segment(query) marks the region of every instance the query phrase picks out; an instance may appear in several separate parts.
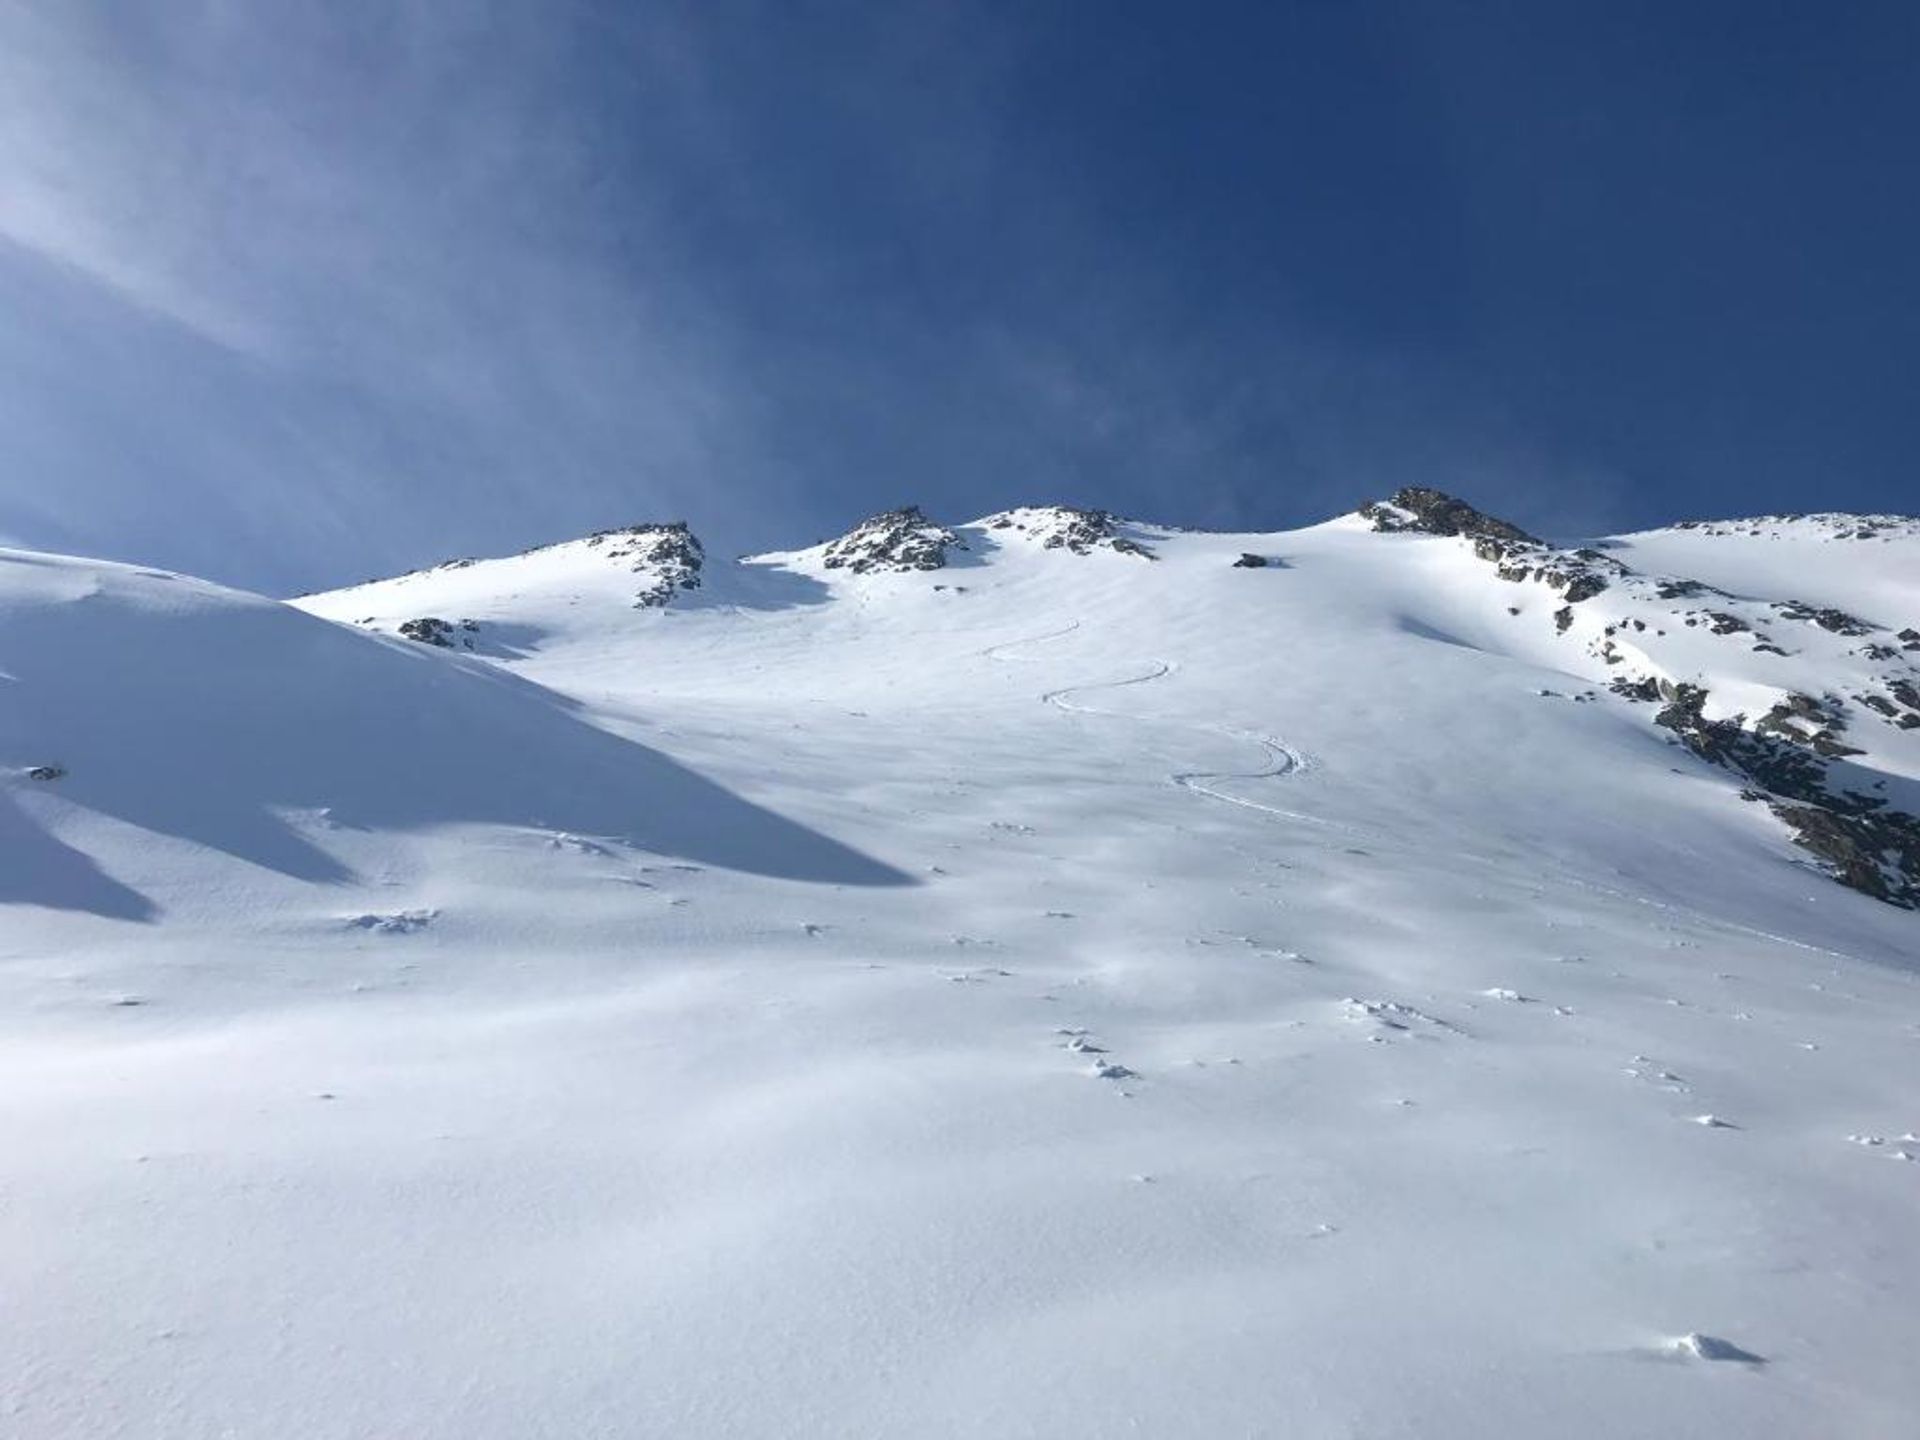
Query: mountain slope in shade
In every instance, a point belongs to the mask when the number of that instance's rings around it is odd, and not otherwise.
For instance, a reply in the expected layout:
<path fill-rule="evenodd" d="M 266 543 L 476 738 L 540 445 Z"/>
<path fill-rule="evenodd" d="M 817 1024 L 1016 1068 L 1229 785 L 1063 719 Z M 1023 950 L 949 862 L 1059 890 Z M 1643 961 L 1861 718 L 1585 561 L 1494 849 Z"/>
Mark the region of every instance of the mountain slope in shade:
<path fill-rule="evenodd" d="M 545 1435 L 1558 1434 L 1902 1435 L 1920 1398 L 1909 1366 L 1915 1179 L 1916 915 L 1846 884 L 1780 811 L 1801 806 L 1861 825 L 1911 811 L 1920 745 L 1897 689 L 1911 672 L 1900 563 L 1920 541 L 1892 521 L 1864 541 L 1677 531 L 1553 547 L 1424 491 L 1284 535 L 1207 535 L 1043 506 L 951 526 L 905 510 L 865 522 L 857 543 L 702 564 L 658 606 L 661 528 L 440 569 L 280 605 L 170 576 L 14 553 L 0 559 L 0 813 L 30 866 L 7 876 L 0 1117 L 12 1166 L 6 1248 L 21 1325 L 5 1381 L 23 1434 Z"/>

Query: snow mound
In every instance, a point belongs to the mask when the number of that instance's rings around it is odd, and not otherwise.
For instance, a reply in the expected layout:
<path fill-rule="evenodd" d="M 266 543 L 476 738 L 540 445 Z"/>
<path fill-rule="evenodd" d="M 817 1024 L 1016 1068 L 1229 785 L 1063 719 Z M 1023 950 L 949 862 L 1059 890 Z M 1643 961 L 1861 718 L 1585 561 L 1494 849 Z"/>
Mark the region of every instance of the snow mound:
<path fill-rule="evenodd" d="M 1719 1337 L 1695 1332 L 1676 1338 L 1670 1345 L 1671 1352 L 1683 1358 L 1717 1362 L 1728 1362 L 1750 1365 L 1765 1364 L 1764 1358 Z"/>
<path fill-rule="evenodd" d="M 701 590 L 705 568 L 704 547 L 684 522 L 625 526 L 499 558 L 464 558 L 390 578 L 297 598 L 293 604 L 318 615 L 443 648 L 467 650 L 499 659 L 537 647 L 556 625 L 567 627 L 576 608 L 649 611 L 684 602 Z"/>

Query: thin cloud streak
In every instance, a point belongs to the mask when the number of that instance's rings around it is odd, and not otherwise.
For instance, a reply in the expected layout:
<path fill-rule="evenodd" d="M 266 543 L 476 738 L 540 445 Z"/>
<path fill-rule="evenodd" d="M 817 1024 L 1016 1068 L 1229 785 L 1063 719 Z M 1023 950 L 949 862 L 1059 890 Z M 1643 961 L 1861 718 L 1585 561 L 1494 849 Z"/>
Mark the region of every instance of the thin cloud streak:
<path fill-rule="evenodd" d="M 941 3 L 904 4 L 822 26 L 775 7 L 401 4 L 373 9 L 204 2 L 19 5 L 0 13 L 0 307 L 0 414 L 20 458 L 0 479 L 0 528 L 34 543 L 174 566 L 269 590 L 310 589 L 465 553 L 499 552 L 630 520 L 687 517 L 721 550 L 763 549 L 811 539 L 881 506 L 917 499 L 956 520 L 1009 504 L 1058 498 L 1190 525 L 1298 524 L 1400 483 L 1453 483 L 1541 528 L 1609 521 L 1622 483 L 1541 443 L 1439 355 L 1408 355 L 1272 299 L 1241 304 L 1232 281 L 1149 252 L 1126 210 L 1087 177 L 1085 141 L 1032 109 L 1051 87 L 1060 15 Z"/>

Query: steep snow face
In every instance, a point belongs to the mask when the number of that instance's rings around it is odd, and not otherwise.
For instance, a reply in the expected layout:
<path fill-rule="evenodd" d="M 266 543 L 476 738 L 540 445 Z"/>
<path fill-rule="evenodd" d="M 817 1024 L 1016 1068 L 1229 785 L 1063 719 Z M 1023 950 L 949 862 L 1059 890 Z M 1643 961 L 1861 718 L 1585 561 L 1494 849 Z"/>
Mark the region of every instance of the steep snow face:
<path fill-rule="evenodd" d="M 1755 735 L 1767 696 L 1841 694 L 1853 757 L 1782 744 L 1900 787 L 1915 733 L 1855 709 L 1851 648 L 1883 643 L 1768 609 L 1789 597 L 1893 622 L 1824 588 L 1853 551 L 1810 546 L 1788 579 L 1662 599 L 1668 573 L 1602 541 L 1592 557 L 1497 533 L 1381 533 L 1358 515 L 1284 535 L 1208 535 L 1114 522 L 1157 561 L 982 522 L 952 527 L 939 569 L 827 566 L 822 549 L 710 565 L 666 608 L 635 609 L 632 572 L 571 546 L 406 578 L 384 609 L 363 588 L 285 605 L 125 568 L 12 554 L 0 566 L 0 807 L 13 866 L 0 873 L 0 1139 L 8 1156 L 8 1297 L 25 1317 L 2 1365 L 14 1423 L 30 1435 L 246 1431 L 307 1436 L 1265 1434 L 1568 1434 L 1902 1435 L 1920 1398 L 1910 1361 L 1916 1043 L 1915 914 L 1833 883 L 1749 787 L 1608 681 L 1628 671 L 1735 697 Z M 473 654 L 366 632 L 368 615 L 477 620 Z M 1787 656 L 1682 612 L 1746 617 Z"/>

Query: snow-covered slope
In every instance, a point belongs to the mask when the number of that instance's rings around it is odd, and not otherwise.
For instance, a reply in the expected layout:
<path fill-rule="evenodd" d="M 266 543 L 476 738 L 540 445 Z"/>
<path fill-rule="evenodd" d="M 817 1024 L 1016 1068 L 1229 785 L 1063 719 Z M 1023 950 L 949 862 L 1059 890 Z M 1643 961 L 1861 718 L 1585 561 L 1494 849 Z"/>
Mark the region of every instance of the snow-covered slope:
<path fill-rule="evenodd" d="M 7 828 L 4 1065 L 10 1421 L 28 1435 L 1495 1435 L 1905 1435 L 1920 1397 L 1910 1368 L 1920 1007 L 1913 912 L 1833 881 L 1845 854 L 1796 841 L 1910 812 L 1920 747 L 1897 689 L 1913 672 L 1898 554 L 1920 564 L 1920 537 L 1890 526 L 1871 588 L 1850 549 L 1810 541 L 1684 569 L 1721 538 L 1667 531 L 1563 551 L 1408 491 L 1380 508 L 1286 535 L 1200 535 L 1041 506 L 958 526 L 895 510 L 814 549 L 723 563 L 653 527 L 276 604 L 172 576 L 15 553 L 0 556 L 0 824 Z M 1874 871 L 1897 901 L 1900 858 Z"/>
<path fill-rule="evenodd" d="M 1689 576 L 1739 593 L 1763 593 L 1785 582 L 1804 600 L 1906 625 L 1920 624 L 1920 567 L 1914 560 L 1920 546 L 1920 521 L 1909 517 L 1818 514 L 1730 521 L 1688 522 L 1669 528 L 1616 537 L 1607 542 L 1608 551 L 1639 569 Z"/>

